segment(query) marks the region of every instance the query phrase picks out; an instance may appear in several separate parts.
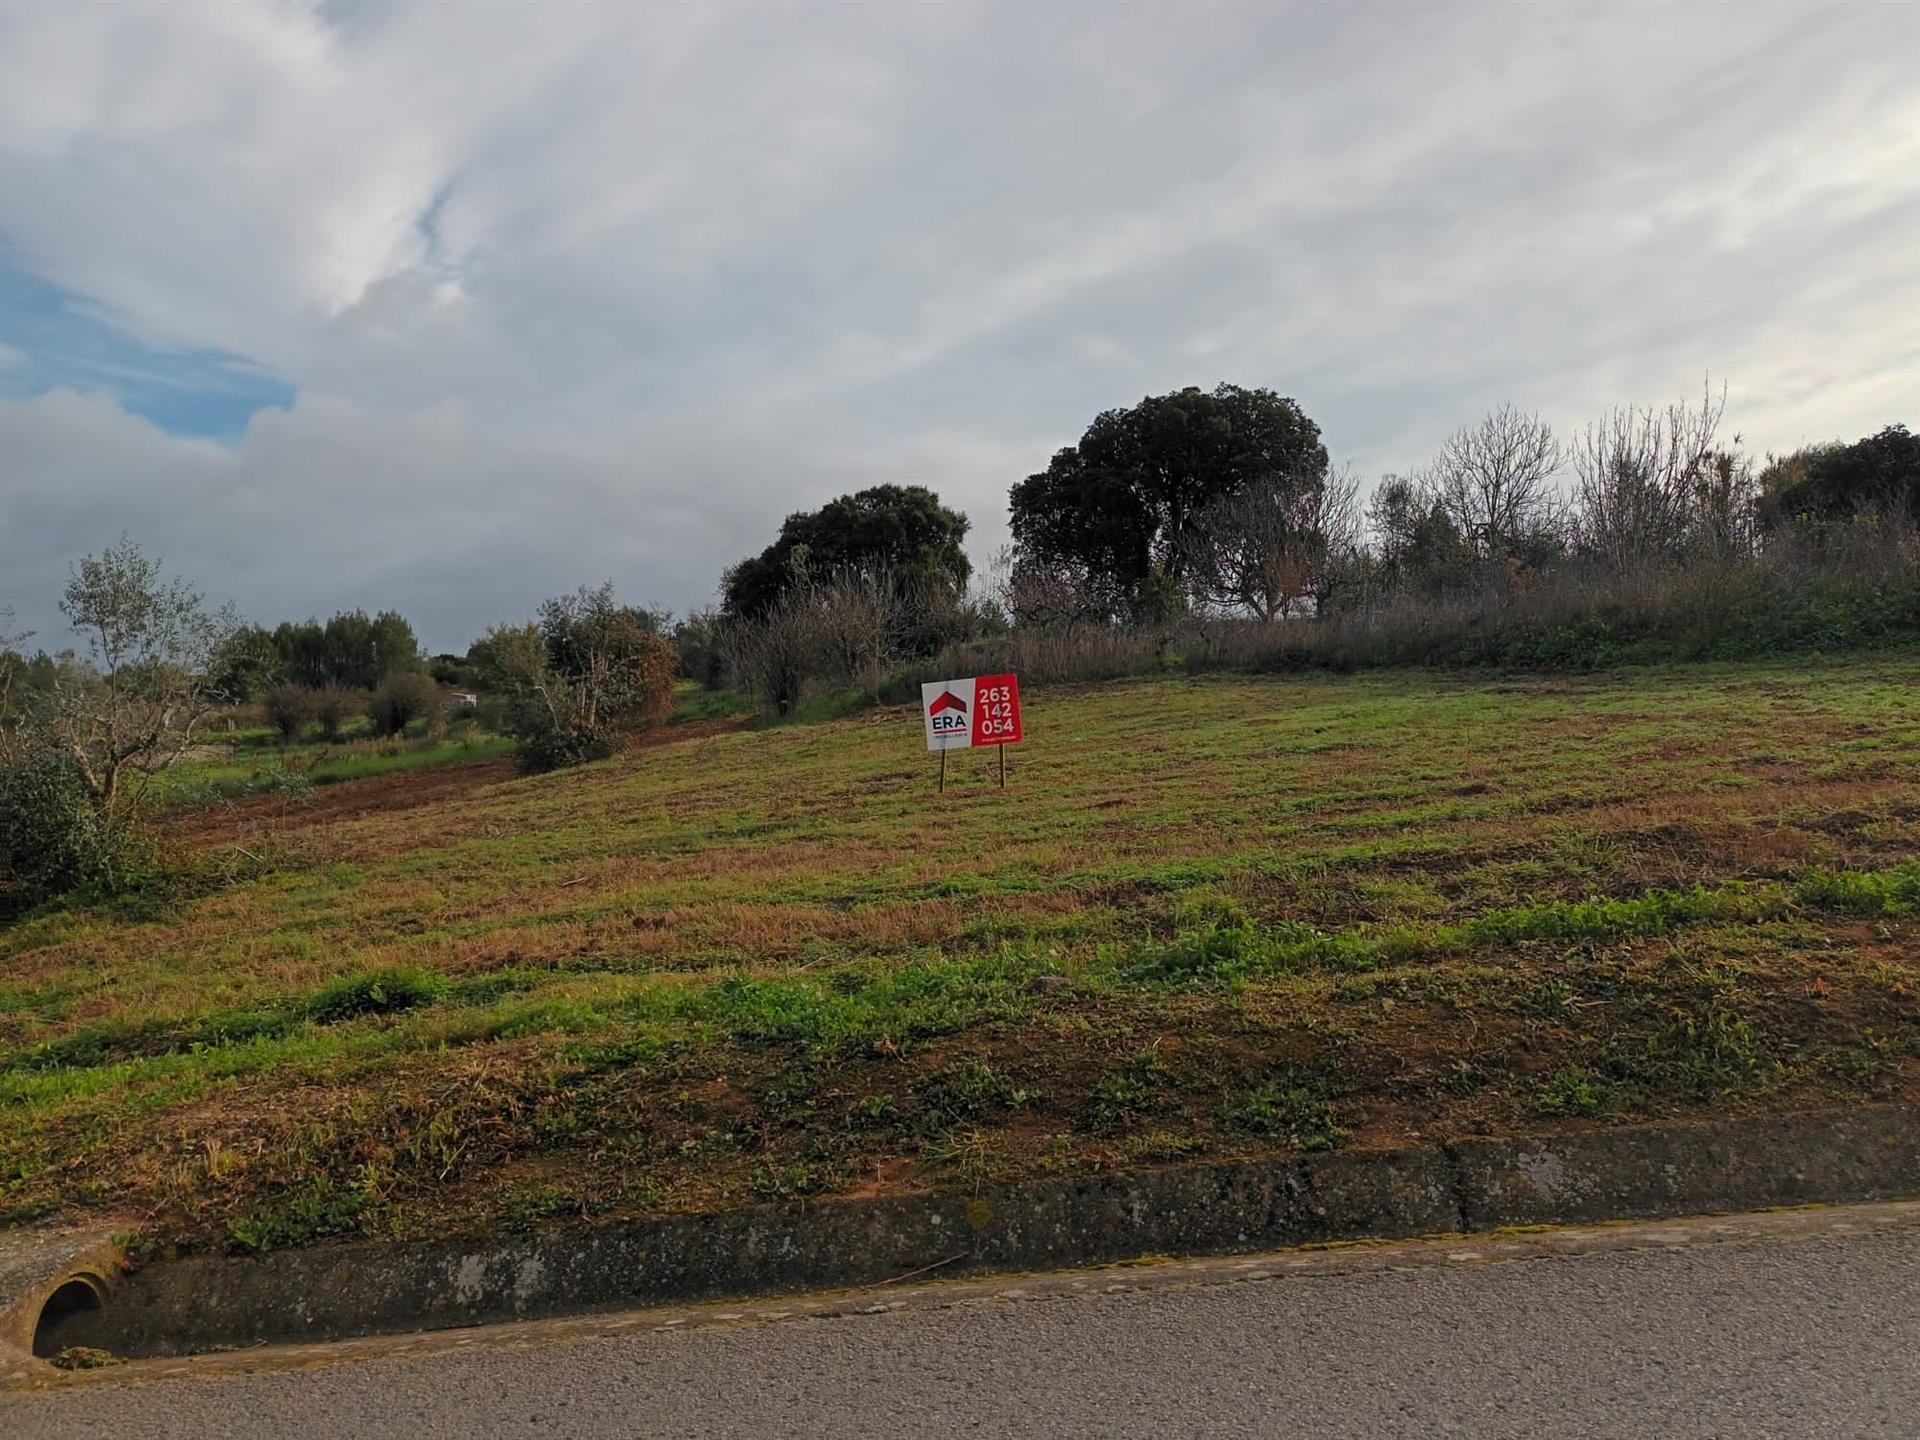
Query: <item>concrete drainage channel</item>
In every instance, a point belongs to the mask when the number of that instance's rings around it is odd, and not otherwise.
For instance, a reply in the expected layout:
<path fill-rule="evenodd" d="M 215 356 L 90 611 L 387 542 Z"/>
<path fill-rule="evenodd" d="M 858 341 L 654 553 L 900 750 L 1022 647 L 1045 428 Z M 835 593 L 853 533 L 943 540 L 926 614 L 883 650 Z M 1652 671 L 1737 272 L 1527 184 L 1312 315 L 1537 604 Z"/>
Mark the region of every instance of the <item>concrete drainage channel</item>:
<path fill-rule="evenodd" d="M 559 1229 L 500 1239 L 328 1245 L 251 1257 L 194 1256 L 121 1274 L 116 1243 L 106 1230 L 0 1232 L 0 1379 L 44 1373 L 46 1358 L 70 1347 L 134 1357 L 461 1326 L 662 1303 L 868 1285 L 910 1277 L 1061 1268 L 1143 1256 L 1227 1254 L 1313 1243 L 1484 1231 L 1510 1226 L 1640 1219 L 1800 1204 L 1857 1202 L 1920 1197 L 1920 1106 L 1887 1106 L 1450 1143 L 1242 1164 L 1176 1167 L 949 1193 L 837 1201 Z"/>

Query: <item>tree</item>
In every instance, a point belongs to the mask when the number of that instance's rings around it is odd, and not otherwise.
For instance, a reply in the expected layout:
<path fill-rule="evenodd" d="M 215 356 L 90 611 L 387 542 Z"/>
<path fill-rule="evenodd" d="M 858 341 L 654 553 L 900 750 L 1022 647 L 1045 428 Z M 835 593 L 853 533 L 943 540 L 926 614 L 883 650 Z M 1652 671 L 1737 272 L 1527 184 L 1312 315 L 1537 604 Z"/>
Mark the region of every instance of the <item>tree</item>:
<path fill-rule="evenodd" d="M 1367 510 L 1367 525 L 1373 536 L 1379 559 L 1380 579 L 1390 588 L 1406 587 L 1435 595 L 1468 582 L 1475 559 L 1442 500 L 1417 478 L 1388 474 L 1376 490 Z"/>
<path fill-rule="evenodd" d="M 1360 543 L 1357 483 L 1350 474 L 1293 474 L 1275 471 L 1259 475 L 1236 492 L 1220 496 L 1203 509 L 1194 524 L 1192 570 L 1195 590 L 1216 603 L 1241 608 L 1265 621 L 1287 618 L 1310 600 L 1318 607 L 1336 573 Z"/>
<path fill-rule="evenodd" d="M 150 779 L 184 753 L 218 697 L 208 675 L 212 661 L 236 626 L 229 612 L 210 613 L 200 596 L 179 579 L 163 579 L 161 566 L 126 539 L 74 564 L 60 606 L 71 627 L 87 639 L 89 661 L 60 663 L 0 744 L 0 887 L 29 902 L 85 882 L 119 882 L 139 863 L 135 830 Z"/>
<path fill-rule="evenodd" d="M 214 660 L 209 678 L 213 688 L 228 701 L 241 703 L 264 695 L 278 684 L 285 671 L 285 665 L 272 633 L 257 625 L 242 625 L 237 628 L 221 646 Z"/>
<path fill-rule="evenodd" d="M 966 516 L 941 505 L 936 495 L 925 487 L 888 484 L 837 498 L 817 511 L 789 514 L 772 546 L 732 567 L 723 578 L 723 614 L 730 619 L 763 617 L 789 590 L 809 576 L 886 573 L 900 587 L 944 588 L 963 593 L 972 571 L 962 546 L 970 524 Z"/>
<path fill-rule="evenodd" d="M 200 596 L 181 579 L 162 580 L 160 563 L 145 556 L 137 544 L 125 539 L 96 556 L 85 557 L 75 565 L 59 607 L 75 631 L 86 637 L 96 683 L 63 683 L 57 694 L 54 724 L 84 786 L 110 818 L 120 807 L 129 775 L 136 790 L 192 743 L 194 731 L 219 699 L 208 679 L 214 657 L 236 627 L 230 612 L 210 613 Z"/>
<path fill-rule="evenodd" d="M 1801 517 L 1819 520 L 1847 519 L 1859 512 L 1877 510 L 1901 512 L 1920 523 L 1920 436 L 1912 435 L 1904 424 L 1894 424 L 1851 444 L 1832 444 L 1811 447 L 1778 460 L 1772 460 L 1760 478 L 1762 519 L 1770 527 Z"/>
<path fill-rule="evenodd" d="M 410 622 L 396 612 L 386 610 L 372 617 L 357 609 L 337 614 L 326 621 L 284 622 L 273 632 L 272 640 L 284 677 L 314 688 L 334 686 L 360 690 L 372 689 L 393 672 L 419 670 L 424 666 Z"/>
<path fill-rule="evenodd" d="M 658 617 L 651 611 L 618 605 L 610 581 L 593 590 L 583 586 L 573 594 L 549 599 L 540 606 L 539 625 L 547 670 L 571 690 L 575 720 L 589 732 L 629 720 L 659 721 L 671 704 L 671 683 L 677 673 L 677 658 L 670 643 L 658 634 Z"/>
<path fill-rule="evenodd" d="M 469 647 L 468 663 L 480 684 L 492 690 L 511 692 L 530 687 L 540 679 L 546 669 L 545 646 L 538 622 L 513 625 L 498 625 L 490 628 Z"/>
<path fill-rule="evenodd" d="M 398 670 L 389 674 L 367 701 L 366 712 L 376 734 L 385 737 L 401 735 L 413 720 L 438 714 L 444 716 L 445 702 L 438 688 L 428 676 L 417 671 Z"/>
<path fill-rule="evenodd" d="M 340 685 L 328 685 L 314 689 L 309 692 L 313 718 L 318 723 L 322 740 L 330 742 L 339 740 L 348 721 L 365 707 L 363 697 L 357 692 Z"/>
<path fill-rule="evenodd" d="M 1709 389 L 1697 408 L 1681 400 L 1660 411 L 1623 406 L 1588 426 L 1571 448 L 1576 504 L 1573 531 L 1582 552 L 1617 570 L 1642 561 L 1676 561 L 1697 552 L 1737 550 L 1748 529 L 1743 513 L 1750 488 L 1747 471 L 1736 455 L 1718 449 L 1717 432 L 1725 407 L 1725 389 L 1716 397 Z"/>
<path fill-rule="evenodd" d="M 9 731 L 17 716 L 14 707 L 13 692 L 16 685 L 22 685 L 30 663 L 15 648 L 31 638 L 31 631 L 14 631 L 15 616 L 11 607 L 0 606 L 0 758 L 4 758 Z"/>
<path fill-rule="evenodd" d="M 718 687 L 721 683 L 724 658 L 722 648 L 722 619 L 716 610 L 709 608 L 693 611 L 672 625 L 670 637 L 677 653 L 680 673 L 710 689 Z"/>
<path fill-rule="evenodd" d="M 1550 426 L 1536 415 L 1523 413 L 1508 403 L 1477 424 L 1463 428 L 1447 439 L 1423 480 L 1477 560 L 1489 565 L 1538 567 L 1559 547 L 1552 480 L 1563 464 L 1564 453 Z"/>
<path fill-rule="evenodd" d="M 1056 452 L 1047 469 L 1013 486 L 1010 498 L 1016 570 L 1097 599 L 1112 617 L 1161 608 L 1186 588 L 1196 564 L 1206 564 L 1200 519 L 1210 505 L 1265 477 L 1308 488 L 1325 478 L 1327 459 L 1318 428 L 1293 401 L 1269 390 L 1222 384 L 1210 392 L 1191 387 L 1096 416 L 1077 445 Z"/>
<path fill-rule="evenodd" d="M 315 698 L 318 692 L 309 687 L 291 682 L 283 682 L 269 690 L 263 698 L 263 707 L 268 723 L 278 734 L 283 744 L 291 744 L 298 740 L 316 717 Z"/>
<path fill-rule="evenodd" d="M 1715 450 L 1694 484 L 1691 548 L 1696 555 L 1723 558 L 1752 558 L 1758 545 L 1758 489 L 1751 459 L 1737 448 L 1739 437 L 1735 436 L 1735 448 Z"/>
<path fill-rule="evenodd" d="M 333 668 L 328 656 L 326 634 L 319 622 L 310 619 L 304 622 L 281 622 L 272 633 L 273 647 L 279 658 L 281 674 L 288 680 L 312 689 L 333 683 Z"/>

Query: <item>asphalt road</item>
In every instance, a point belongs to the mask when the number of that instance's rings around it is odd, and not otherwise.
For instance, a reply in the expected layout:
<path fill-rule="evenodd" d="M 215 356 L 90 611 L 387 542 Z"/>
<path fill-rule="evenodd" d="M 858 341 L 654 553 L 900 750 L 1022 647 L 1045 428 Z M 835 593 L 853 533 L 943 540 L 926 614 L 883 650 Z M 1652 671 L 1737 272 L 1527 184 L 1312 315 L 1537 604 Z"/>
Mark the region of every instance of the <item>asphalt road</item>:
<path fill-rule="evenodd" d="M 757 1323 L 575 1334 L 511 1344 L 468 1331 L 460 1349 L 428 1353 L 367 1352 L 342 1362 L 168 1379 L 149 1369 L 0 1398 L 0 1433 L 17 1440 L 63 1437 L 274 1437 L 753 1436 L 1377 1436 L 1920 1436 L 1920 1225 L 1906 1221 L 1849 1234 L 1824 1231 L 1691 1243 L 1667 1226 L 1664 1249 L 1627 1248 L 1482 1264 L 1483 1252 L 1422 1250 L 1401 1268 L 1372 1255 L 1368 1270 L 1154 1284 L 1121 1292 L 1022 1281 L 1025 1297 Z"/>

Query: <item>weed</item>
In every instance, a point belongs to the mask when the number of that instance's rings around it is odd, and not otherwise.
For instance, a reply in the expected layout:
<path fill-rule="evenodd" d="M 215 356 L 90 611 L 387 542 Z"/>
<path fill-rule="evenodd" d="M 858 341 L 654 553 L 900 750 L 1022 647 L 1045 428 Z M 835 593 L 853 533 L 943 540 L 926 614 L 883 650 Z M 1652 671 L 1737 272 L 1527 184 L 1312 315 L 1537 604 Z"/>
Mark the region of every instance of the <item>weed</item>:
<path fill-rule="evenodd" d="M 365 1015 L 397 1013 L 432 1003 L 448 988 L 443 976 L 414 967 L 394 967 L 344 976 L 326 985 L 309 999 L 305 1008 L 307 1017 L 319 1025 L 335 1024 Z"/>
<path fill-rule="evenodd" d="M 227 1233 L 231 1249 L 259 1252 L 307 1243 L 324 1237 L 357 1233 L 369 1217 L 370 1199 L 360 1190 L 341 1187 L 330 1175 L 320 1174 L 293 1186 L 243 1212 L 227 1217 Z"/>
<path fill-rule="evenodd" d="M 1293 1148 L 1313 1152 L 1335 1148 L 1345 1139 L 1346 1133 L 1336 1122 L 1333 1108 L 1318 1087 L 1293 1076 L 1265 1083 L 1228 1111 L 1225 1118 L 1229 1125 L 1249 1133 L 1279 1140 Z"/>
<path fill-rule="evenodd" d="M 1143 1116 L 1157 1110 L 1163 1101 L 1168 1076 L 1157 1051 L 1150 1049 L 1135 1054 L 1122 1066 L 1104 1076 L 1095 1087 L 1088 1112 L 1088 1126 L 1097 1133 L 1110 1133 L 1128 1128 Z"/>

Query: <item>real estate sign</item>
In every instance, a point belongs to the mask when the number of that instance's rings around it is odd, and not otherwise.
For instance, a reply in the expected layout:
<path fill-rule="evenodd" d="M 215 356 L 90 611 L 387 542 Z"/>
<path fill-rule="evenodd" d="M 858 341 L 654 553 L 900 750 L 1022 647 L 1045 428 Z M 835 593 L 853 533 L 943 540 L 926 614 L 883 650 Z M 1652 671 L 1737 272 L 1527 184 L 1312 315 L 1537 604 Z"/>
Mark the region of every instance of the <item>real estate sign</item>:
<path fill-rule="evenodd" d="M 928 750 L 935 751 L 1012 743 L 1022 740 L 1020 703 L 1017 676 L 1007 674 L 923 683 L 923 716 Z"/>

